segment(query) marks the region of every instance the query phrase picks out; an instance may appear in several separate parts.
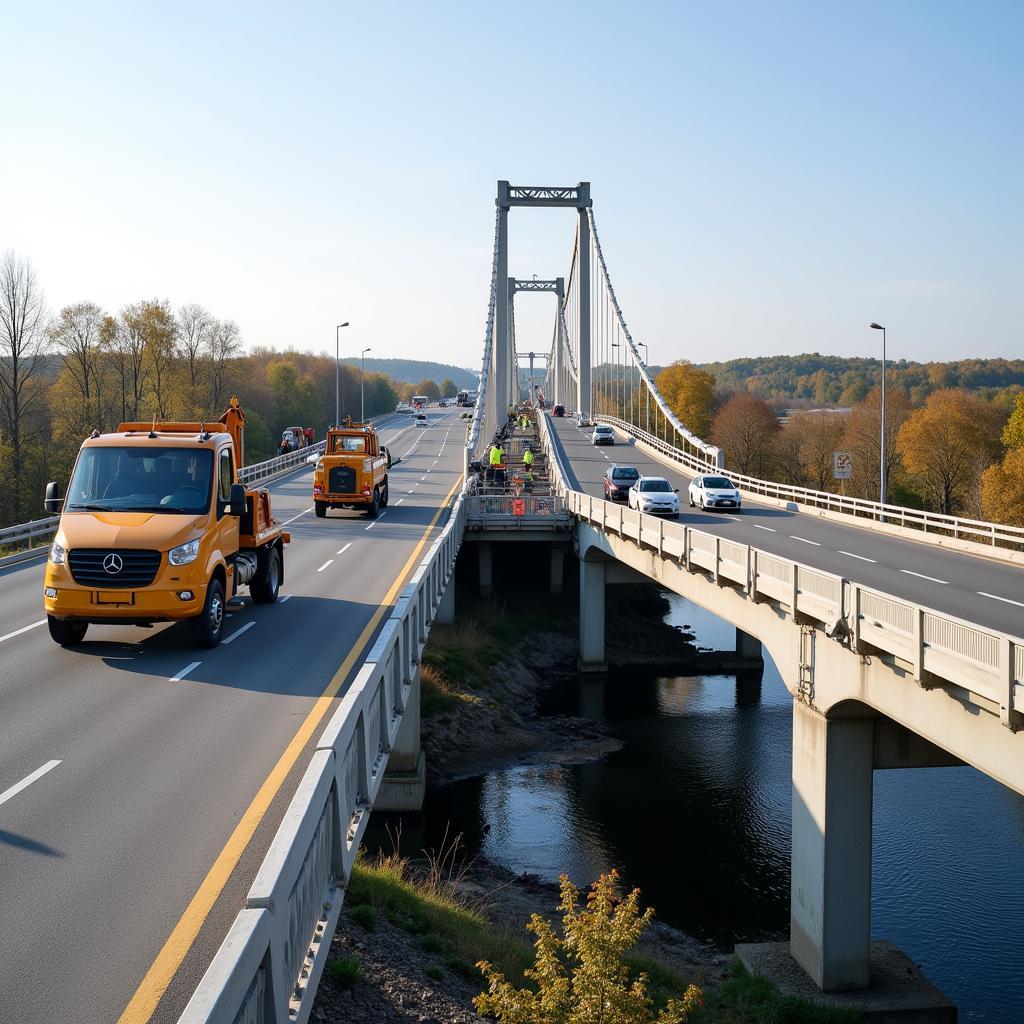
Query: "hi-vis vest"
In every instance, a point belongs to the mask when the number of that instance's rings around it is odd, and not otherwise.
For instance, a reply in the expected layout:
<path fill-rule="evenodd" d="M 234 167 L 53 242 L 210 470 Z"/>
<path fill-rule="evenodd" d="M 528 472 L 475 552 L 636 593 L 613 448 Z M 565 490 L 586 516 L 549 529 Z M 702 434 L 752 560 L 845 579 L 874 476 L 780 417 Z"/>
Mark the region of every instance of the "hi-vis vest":
<path fill-rule="evenodd" d="M 495 466 L 501 465 L 502 461 L 502 450 L 496 446 L 490 450 L 490 465 Z"/>
<path fill-rule="evenodd" d="M 524 454 L 523 459 L 525 465 L 528 466 L 532 465 L 534 457 L 531 450 L 527 450 Z"/>

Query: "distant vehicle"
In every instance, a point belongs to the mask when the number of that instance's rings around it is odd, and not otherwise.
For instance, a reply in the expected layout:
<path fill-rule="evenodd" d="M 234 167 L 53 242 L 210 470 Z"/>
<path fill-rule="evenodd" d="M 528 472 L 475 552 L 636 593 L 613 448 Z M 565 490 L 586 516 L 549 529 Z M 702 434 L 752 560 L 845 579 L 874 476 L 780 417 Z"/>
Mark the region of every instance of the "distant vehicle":
<path fill-rule="evenodd" d="M 690 482 L 688 490 L 689 503 L 691 507 L 698 505 L 702 509 L 730 509 L 741 510 L 741 494 L 731 480 L 725 476 L 715 475 L 702 475 L 696 477 Z"/>
<path fill-rule="evenodd" d="M 594 429 L 592 436 L 592 444 L 596 446 L 599 445 L 614 445 L 615 441 L 614 432 L 611 426 L 603 424 L 598 424 Z"/>
<path fill-rule="evenodd" d="M 415 415 L 415 425 L 418 427 L 426 427 L 428 424 L 426 414 L 420 412 Z"/>
<path fill-rule="evenodd" d="M 392 461 L 387 448 L 380 444 L 376 429 L 371 423 L 352 423 L 348 419 L 345 426 L 331 428 L 327 434 L 325 450 L 316 463 L 313 484 L 313 495 L 316 518 L 324 518 L 330 508 L 364 509 L 372 520 L 388 505 L 389 493 L 388 470 Z"/>
<path fill-rule="evenodd" d="M 439 400 L 437 404 L 439 408 L 446 408 L 448 404 L 446 400 L 442 399 L 443 400 Z"/>
<path fill-rule="evenodd" d="M 565 417 L 565 409 L 564 405 L 560 404 L 556 404 L 553 408 L 553 415 L 557 417 Z"/>
<path fill-rule="evenodd" d="M 577 426 L 582 429 L 583 428 L 591 425 L 587 418 L 584 415 L 582 411 L 577 413 Z"/>
<path fill-rule="evenodd" d="M 429 400 L 427 396 L 423 395 L 413 396 L 411 402 L 414 409 L 418 410 L 427 405 Z"/>
<path fill-rule="evenodd" d="M 279 447 L 279 452 L 284 453 L 300 449 L 307 446 L 309 443 L 305 430 L 297 426 L 292 426 L 284 429 Z"/>
<path fill-rule="evenodd" d="M 456 397 L 455 402 L 458 407 L 472 407 L 476 405 L 477 399 L 477 392 L 468 389 L 459 391 Z"/>
<path fill-rule="evenodd" d="M 664 477 L 641 476 L 628 491 L 628 507 L 647 513 L 670 515 L 678 519 L 680 509 L 678 493 Z"/>
<path fill-rule="evenodd" d="M 605 499 L 613 501 L 627 501 L 629 488 L 641 477 L 636 467 L 613 464 L 607 471 L 604 477 L 603 483 Z"/>

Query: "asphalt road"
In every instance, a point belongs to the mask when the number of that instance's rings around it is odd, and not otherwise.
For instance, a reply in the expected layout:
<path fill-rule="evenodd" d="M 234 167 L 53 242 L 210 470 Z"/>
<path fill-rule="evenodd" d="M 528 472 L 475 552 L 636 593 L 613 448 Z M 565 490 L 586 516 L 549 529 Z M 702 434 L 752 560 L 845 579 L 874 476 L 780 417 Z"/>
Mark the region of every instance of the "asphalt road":
<path fill-rule="evenodd" d="M 190 648 L 186 625 L 154 627 L 92 626 L 81 649 L 63 650 L 50 640 L 41 611 L 43 562 L 24 563 L 0 572 L 0 1021 L 6 1024 L 117 1022 L 241 820 L 348 655 L 352 664 L 343 692 L 360 661 L 354 646 L 400 577 L 418 565 L 420 540 L 443 527 L 447 512 L 429 525 L 461 477 L 464 428 L 456 411 L 431 410 L 425 430 L 406 421 L 381 433 L 402 463 L 391 470 L 390 508 L 374 522 L 355 512 L 334 511 L 321 521 L 313 516 L 311 468 L 271 485 L 274 513 L 291 531 L 282 598 L 277 605 L 233 608 L 222 646 L 209 652 Z M 175 1021 L 240 906 L 307 761 L 312 742 L 285 769 L 284 778 L 179 968 L 151 980 L 162 995 L 154 1013 L 133 1010 L 128 1020 Z M 314 740 L 337 702 L 333 701 L 311 735 Z"/>
<path fill-rule="evenodd" d="M 692 475 L 669 462 L 648 454 L 623 433 L 616 431 L 616 445 L 597 447 L 591 443 L 592 430 L 580 428 L 569 418 L 551 418 L 555 437 L 562 448 L 580 491 L 603 498 L 602 477 L 613 462 L 635 466 L 642 474 L 663 476 L 679 489 L 681 504 L 680 522 L 851 580 L 886 593 L 988 628 L 1024 638 L 1024 569 L 1007 563 L 873 531 L 868 522 L 861 528 L 744 499 L 742 512 L 706 512 L 688 507 L 687 488 Z"/>

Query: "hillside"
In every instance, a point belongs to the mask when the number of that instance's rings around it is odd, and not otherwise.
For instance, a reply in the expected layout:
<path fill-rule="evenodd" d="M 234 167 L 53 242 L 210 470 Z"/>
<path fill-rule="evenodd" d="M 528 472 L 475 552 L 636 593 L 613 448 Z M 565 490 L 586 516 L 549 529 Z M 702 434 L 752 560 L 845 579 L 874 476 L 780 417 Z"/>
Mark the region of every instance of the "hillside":
<path fill-rule="evenodd" d="M 458 388 L 475 389 L 478 383 L 478 374 L 461 367 L 436 362 L 393 358 L 365 358 L 366 373 L 375 372 L 387 374 L 399 382 L 413 384 L 425 379 L 433 380 L 439 384 L 446 378 L 453 380 Z M 343 357 L 341 361 L 358 368 L 360 364 L 359 356 Z"/>

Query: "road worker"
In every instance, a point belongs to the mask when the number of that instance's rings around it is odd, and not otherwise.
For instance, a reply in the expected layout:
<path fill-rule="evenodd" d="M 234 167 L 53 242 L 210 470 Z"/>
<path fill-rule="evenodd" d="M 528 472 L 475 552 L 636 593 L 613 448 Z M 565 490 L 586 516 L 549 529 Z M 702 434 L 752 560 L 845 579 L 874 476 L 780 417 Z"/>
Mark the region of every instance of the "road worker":
<path fill-rule="evenodd" d="M 496 469 L 502 465 L 504 454 L 502 449 L 500 443 L 496 442 L 492 446 L 490 450 L 489 459 L 490 466 L 494 469 Z"/>
<path fill-rule="evenodd" d="M 523 455 L 523 462 L 528 471 L 532 465 L 534 458 L 531 448 L 526 448 Z"/>

